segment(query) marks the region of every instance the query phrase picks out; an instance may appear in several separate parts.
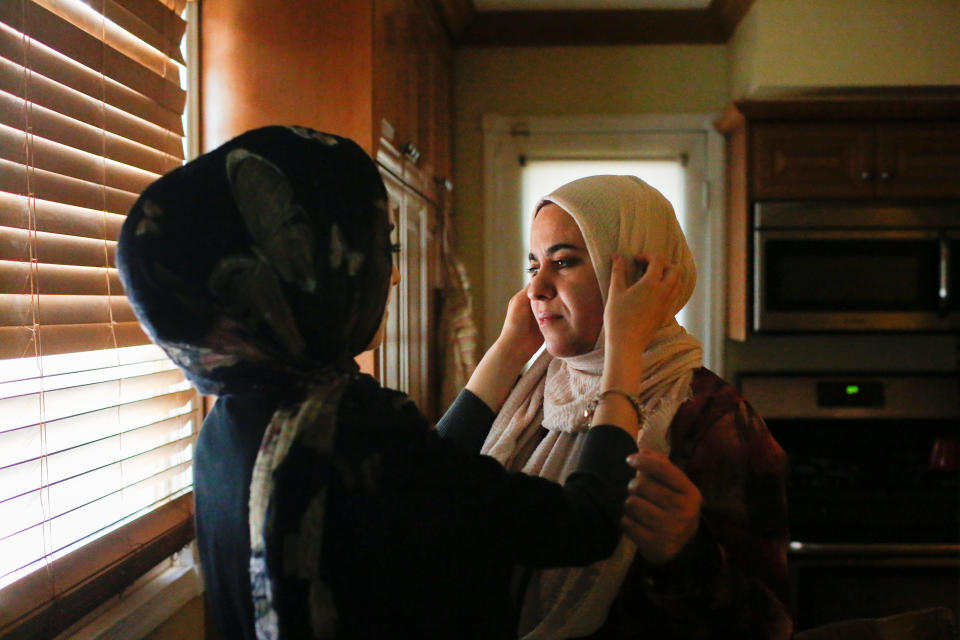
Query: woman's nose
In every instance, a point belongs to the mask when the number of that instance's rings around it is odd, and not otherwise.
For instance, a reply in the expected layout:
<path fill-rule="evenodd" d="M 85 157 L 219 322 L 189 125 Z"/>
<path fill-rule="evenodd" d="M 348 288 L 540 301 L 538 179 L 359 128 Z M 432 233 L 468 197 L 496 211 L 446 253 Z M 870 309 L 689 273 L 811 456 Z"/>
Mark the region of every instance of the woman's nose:
<path fill-rule="evenodd" d="M 395 261 L 393 261 L 391 274 L 390 281 L 391 286 L 396 286 L 401 280 L 401 274 L 399 269 Z"/>
<path fill-rule="evenodd" d="M 542 269 L 533 274 L 530 280 L 527 290 L 528 297 L 532 300 L 543 299 L 549 299 L 554 295 L 555 291 L 548 275 Z"/>

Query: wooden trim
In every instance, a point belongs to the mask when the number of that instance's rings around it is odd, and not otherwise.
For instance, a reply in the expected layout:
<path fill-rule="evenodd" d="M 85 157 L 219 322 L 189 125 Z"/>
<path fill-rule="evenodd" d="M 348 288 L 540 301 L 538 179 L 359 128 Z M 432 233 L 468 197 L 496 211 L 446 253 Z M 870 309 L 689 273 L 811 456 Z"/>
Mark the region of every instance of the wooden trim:
<path fill-rule="evenodd" d="M 194 537 L 193 514 L 193 493 L 180 497 L 162 507 L 50 564 L 47 569 L 38 571 L 7 587 L 0 594 L 0 640 L 29 640 L 55 636 L 110 598 L 116 595 L 162 561 L 188 544 Z"/>
<path fill-rule="evenodd" d="M 686 44 L 726 44 L 754 0 L 713 0 L 707 8 L 692 10 L 587 10 L 545 11 L 501 11 L 477 12 L 473 20 L 467 25 L 457 43 L 464 46 L 576 46 L 599 45 Z"/>
<path fill-rule="evenodd" d="M 728 41 L 733 35 L 740 22 L 745 16 L 754 3 L 754 0 L 713 0 L 706 10 L 714 15 L 714 19 L 720 26 L 724 35 L 724 42 Z"/>
<path fill-rule="evenodd" d="M 434 5 L 442 23 L 451 41 L 454 42 L 459 41 L 468 25 L 474 18 L 476 14 L 473 4 L 470 0 L 433 0 Z"/>

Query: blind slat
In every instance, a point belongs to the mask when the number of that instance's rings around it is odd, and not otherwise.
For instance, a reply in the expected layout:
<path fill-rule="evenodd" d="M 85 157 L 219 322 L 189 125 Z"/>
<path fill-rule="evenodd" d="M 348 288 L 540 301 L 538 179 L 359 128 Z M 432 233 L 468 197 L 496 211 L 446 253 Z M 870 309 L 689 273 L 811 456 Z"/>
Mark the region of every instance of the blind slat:
<path fill-rule="evenodd" d="M 110 241 L 117 237 L 126 216 L 44 200 L 30 199 L 25 196 L 0 191 L 0 226 L 22 229 L 34 229 L 39 232 Z M 34 215 L 29 215 L 32 208 Z"/>
<path fill-rule="evenodd" d="M 159 31 L 164 38 L 178 46 L 184 34 L 186 27 L 186 22 L 179 15 L 183 9 L 182 5 L 175 9 L 152 0 L 116 0 L 115 4 L 132 14 L 144 23 Z"/>
<path fill-rule="evenodd" d="M 27 262 L 33 260 L 40 263 L 98 267 L 108 267 L 113 264 L 116 251 L 116 242 L 68 235 L 43 232 L 31 232 L 26 229 L 0 226 L 0 254 L 10 261 Z"/>
<path fill-rule="evenodd" d="M 0 158 L 0 191 L 23 196 L 32 196 L 44 200 L 54 201 L 77 207 L 102 210 L 118 214 L 125 215 L 137 199 L 137 194 L 38 169 L 29 169 L 21 164 Z"/>
<path fill-rule="evenodd" d="M 84 324 L 41 326 L 37 328 L 31 327 L 0 327 L 0 359 L 9 358 L 23 358 L 35 353 L 41 356 L 47 356 L 104 349 L 129 347 L 150 344 L 150 339 L 143 331 L 138 322 L 121 322 L 113 325 L 101 324 Z"/>
<path fill-rule="evenodd" d="M 120 322 L 135 322 L 136 318 L 130 304 L 124 296 L 106 296 L 94 301 L 85 296 L 36 296 L 0 294 L 0 326 L 26 326 L 34 323 L 34 309 L 39 310 L 38 321 L 43 325 L 60 325 Z"/>
<path fill-rule="evenodd" d="M 186 27 L 186 22 L 170 11 L 164 11 L 162 17 L 152 23 L 147 19 L 113 0 L 102 0 L 107 19 L 175 61 L 180 64 L 186 64 L 179 49 L 179 44 L 184 34 Z M 85 0 L 88 4 L 93 0 Z M 154 3 L 147 6 L 156 6 Z"/>

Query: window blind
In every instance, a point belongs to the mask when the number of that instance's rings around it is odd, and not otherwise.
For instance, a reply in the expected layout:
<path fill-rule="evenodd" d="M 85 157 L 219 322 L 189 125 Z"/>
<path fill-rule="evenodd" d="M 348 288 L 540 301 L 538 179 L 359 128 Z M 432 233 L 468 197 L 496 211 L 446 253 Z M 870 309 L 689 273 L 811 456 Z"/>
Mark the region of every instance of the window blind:
<path fill-rule="evenodd" d="M 200 400 L 179 371 L 143 333 L 121 288 L 114 263 L 117 234 L 129 208 L 149 182 L 183 163 L 184 60 L 179 47 L 187 25 L 181 17 L 186 0 L 0 0 L 0 638 L 53 636 L 187 542 L 192 535 L 191 464 L 193 445 L 201 416 Z"/>

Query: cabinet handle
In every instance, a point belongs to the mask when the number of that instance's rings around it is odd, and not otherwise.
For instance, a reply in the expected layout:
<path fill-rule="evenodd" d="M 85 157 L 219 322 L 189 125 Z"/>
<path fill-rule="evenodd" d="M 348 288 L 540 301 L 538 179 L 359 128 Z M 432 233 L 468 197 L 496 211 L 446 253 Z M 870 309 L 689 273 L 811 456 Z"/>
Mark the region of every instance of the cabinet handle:
<path fill-rule="evenodd" d="M 872 179 L 873 175 L 871 171 L 867 170 L 863 170 L 862 172 L 861 170 L 860 177 L 861 181 L 868 181 Z"/>
<path fill-rule="evenodd" d="M 891 172 L 886 171 L 882 171 L 879 175 L 879 179 L 882 181 L 886 181 L 891 180 L 892 176 Z"/>
<path fill-rule="evenodd" d="M 410 158 L 410 159 L 415 162 L 420 158 L 421 153 L 417 146 L 413 142 L 409 142 L 403 145 L 402 150 L 403 154 Z"/>
<path fill-rule="evenodd" d="M 951 264 L 950 244 L 949 239 L 945 232 L 941 232 L 939 239 L 940 249 L 940 258 L 939 289 L 938 293 L 940 317 L 945 317 L 947 314 L 947 308 L 950 301 L 951 295 L 950 268 Z"/>
<path fill-rule="evenodd" d="M 448 179 L 444 177 L 440 176 L 434 177 L 434 181 L 437 187 L 445 191 L 452 191 L 453 187 L 452 182 Z"/>

